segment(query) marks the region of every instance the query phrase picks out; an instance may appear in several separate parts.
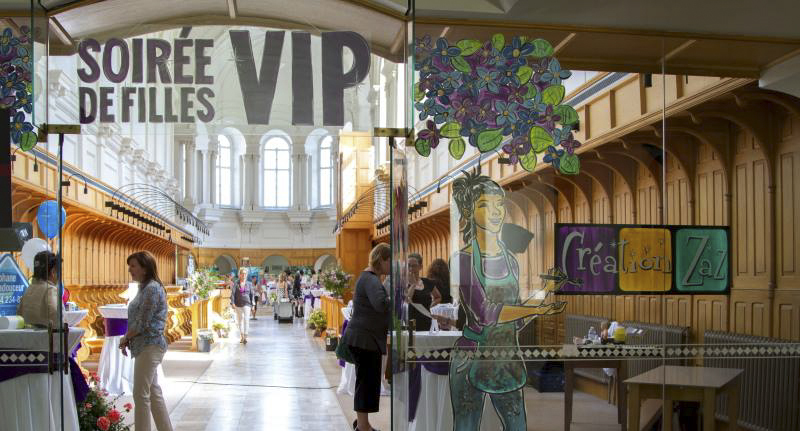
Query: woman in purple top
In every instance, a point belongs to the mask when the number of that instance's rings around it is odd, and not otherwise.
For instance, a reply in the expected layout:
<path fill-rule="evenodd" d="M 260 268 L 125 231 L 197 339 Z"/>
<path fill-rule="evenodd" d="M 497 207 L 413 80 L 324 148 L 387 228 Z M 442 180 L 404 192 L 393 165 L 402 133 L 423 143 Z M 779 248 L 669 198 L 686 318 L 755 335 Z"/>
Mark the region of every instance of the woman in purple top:
<path fill-rule="evenodd" d="M 460 213 L 461 234 L 465 245 L 453 259 L 458 264 L 460 301 L 466 312 L 466 321 L 462 335 L 454 346 L 449 375 L 455 430 L 479 431 L 485 395 L 489 394 L 492 403 L 502 421 L 504 430 L 526 430 L 526 415 L 522 389 L 526 382 L 527 374 L 523 360 L 519 353 L 518 333 L 534 316 L 560 313 L 567 303 L 544 304 L 542 300 L 532 299 L 522 302 L 519 297 L 519 266 L 517 260 L 507 249 L 500 237 L 506 214 L 504 190 L 488 177 L 473 172 L 454 180 L 454 199 Z M 468 352 L 488 355 L 470 358 Z M 501 357 L 501 353 L 514 351 L 512 355 Z"/>

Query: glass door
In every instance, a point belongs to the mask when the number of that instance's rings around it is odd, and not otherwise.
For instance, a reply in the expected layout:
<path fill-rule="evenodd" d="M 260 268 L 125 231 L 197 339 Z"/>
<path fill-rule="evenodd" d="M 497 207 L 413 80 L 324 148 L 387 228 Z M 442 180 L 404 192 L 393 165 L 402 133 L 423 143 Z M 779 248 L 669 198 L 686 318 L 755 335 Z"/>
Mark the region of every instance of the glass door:
<path fill-rule="evenodd" d="M 4 407 L 0 419 L 0 428 L 12 430 L 78 430 L 77 400 L 86 395 L 86 387 L 74 357 L 83 332 L 70 327 L 71 314 L 67 306 L 68 295 L 63 286 L 62 248 L 66 217 L 63 195 L 69 175 L 63 172 L 60 152 L 48 144 L 48 139 L 58 139 L 53 133 L 60 132 L 47 127 L 49 22 L 42 8 L 32 2 L 0 20 L 0 45 L 2 93 L 0 107 L 9 120 L 4 123 L 2 146 L 4 172 L 0 186 L 4 203 L 0 231 L 2 235 L 0 313 L 3 322 L 0 337 L 0 400 Z"/>

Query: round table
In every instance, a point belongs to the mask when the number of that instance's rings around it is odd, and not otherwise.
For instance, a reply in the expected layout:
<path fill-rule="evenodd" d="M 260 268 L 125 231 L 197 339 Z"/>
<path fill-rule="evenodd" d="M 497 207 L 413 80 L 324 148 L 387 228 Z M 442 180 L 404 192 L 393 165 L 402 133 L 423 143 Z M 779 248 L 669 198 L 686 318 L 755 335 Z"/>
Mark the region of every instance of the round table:
<path fill-rule="evenodd" d="M 106 332 L 97 372 L 101 387 L 113 395 L 126 394 L 132 394 L 133 387 L 134 361 L 129 350 L 127 356 L 123 355 L 119 347 L 122 336 L 127 332 L 127 304 L 111 304 L 98 307 L 99 312 L 104 318 Z M 160 364 L 157 369 L 158 381 L 164 381 L 164 374 Z"/>
<path fill-rule="evenodd" d="M 33 431 L 61 429 L 60 411 L 62 401 L 64 408 L 64 431 L 79 431 L 77 411 L 71 376 L 62 373 L 32 372 L 0 381 L 0 429 L 4 431 Z M 37 365 L 42 363 L 37 357 L 44 358 L 45 364 L 48 350 L 48 335 L 45 329 L 15 329 L 13 330 L 0 330 L 0 374 L 14 366 Z M 68 351 L 72 351 L 83 337 L 85 330 L 81 328 L 70 328 L 68 339 Z M 53 334 L 53 345 L 56 352 L 61 344 L 59 334 Z M 19 352 L 27 352 L 25 361 L 20 361 Z M 63 397 L 60 389 L 63 383 Z"/>

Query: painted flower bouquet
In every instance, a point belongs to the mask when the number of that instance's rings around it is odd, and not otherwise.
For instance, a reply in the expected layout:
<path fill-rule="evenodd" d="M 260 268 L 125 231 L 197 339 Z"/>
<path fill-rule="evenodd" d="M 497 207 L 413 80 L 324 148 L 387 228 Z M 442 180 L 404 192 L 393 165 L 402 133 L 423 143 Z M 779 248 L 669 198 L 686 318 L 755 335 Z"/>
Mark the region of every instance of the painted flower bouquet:
<path fill-rule="evenodd" d="M 222 280 L 215 271 L 209 268 L 198 268 L 188 277 L 189 285 L 198 298 L 203 299 L 208 299 L 211 291 L 216 288 Z"/>
<path fill-rule="evenodd" d="M 89 392 L 85 400 L 78 405 L 78 413 L 79 429 L 82 431 L 130 431 L 131 427 L 124 424 L 124 417 L 121 412 L 113 407 L 119 396 L 112 399 L 107 399 L 108 393 L 99 387 L 99 381 L 96 373 L 85 373 L 89 384 Z M 128 402 L 123 407 L 126 413 L 130 412 L 133 406 Z"/>
<path fill-rule="evenodd" d="M 542 39 L 530 39 L 520 35 L 508 41 L 503 34 L 496 34 L 487 42 L 465 39 L 452 44 L 442 37 L 433 42 L 429 35 L 417 40 L 415 44 L 415 69 L 419 74 L 419 80 L 414 86 L 415 109 L 419 114 L 419 120 L 426 120 L 424 129 L 418 132 L 414 147 L 420 155 L 426 156 L 446 138 L 451 156 L 458 160 L 462 157 L 468 143 L 484 154 L 502 149 L 504 155 L 500 162 L 520 165 L 524 170 L 533 171 L 539 156 L 562 174 L 577 174 L 581 166 L 574 150 L 581 145 L 574 137 L 572 131 L 578 128 L 579 116 L 570 105 L 564 104 L 565 88 L 561 81 L 570 77 L 572 72 L 561 68 L 550 43 Z"/>
<path fill-rule="evenodd" d="M 36 146 L 36 133 L 33 131 L 34 127 L 30 120 L 33 109 L 33 83 L 32 78 L 33 58 L 30 27 L 21 26 L 17 35 L 11 28 L 4 28 L 0 34 L 0 107 L 14 110 L 11 121 L 11 138 L 14 143 L 19 145 L 25 152 Z"/>
<path fill-rule="evenodd" d="M 337 297 L 341 297 L 345 291 L 349 288 L 349 283 L 352 279 L 352 275 L 345 272 L 339 267 L 321 272 L 319 276 L 319 281 L 327 291 L 331 292 L 331 294 Z"/>

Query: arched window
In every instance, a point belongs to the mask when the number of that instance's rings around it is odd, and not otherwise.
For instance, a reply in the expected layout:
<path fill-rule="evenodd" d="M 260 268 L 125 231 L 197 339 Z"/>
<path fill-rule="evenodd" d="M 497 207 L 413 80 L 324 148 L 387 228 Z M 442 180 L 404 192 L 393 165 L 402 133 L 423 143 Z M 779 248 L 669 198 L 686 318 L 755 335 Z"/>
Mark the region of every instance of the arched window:
<path fill-rule="evenodd" d="M 292 193 L 291 170 L 290 145 L 286 138 L 279 136 L 271 136 L 267 140 L 263 147 L 262 153 L 263 173 L 263 206 L 270 208 L 286 208 L 291 206 L 291 191 Z"/>
<path fill-rule="evenodd" d="M 219 142 L 218 153 L 216 163 L 216 177 L 217 181 L 216 194 L 216 201 L 219 206 L 233 206 L 232 194 L 233 188 L 232 173 L 233 151 L 232 145 L 229 139 L 223 135 L 218 135 Z"/>
<path fill-rule="evenodd" d="M 333 170 L 332 147 L 332 137 L 327 134 L 322 140 L 319 146 L 319 206 L 325 207 L 333 205 Z"/>

